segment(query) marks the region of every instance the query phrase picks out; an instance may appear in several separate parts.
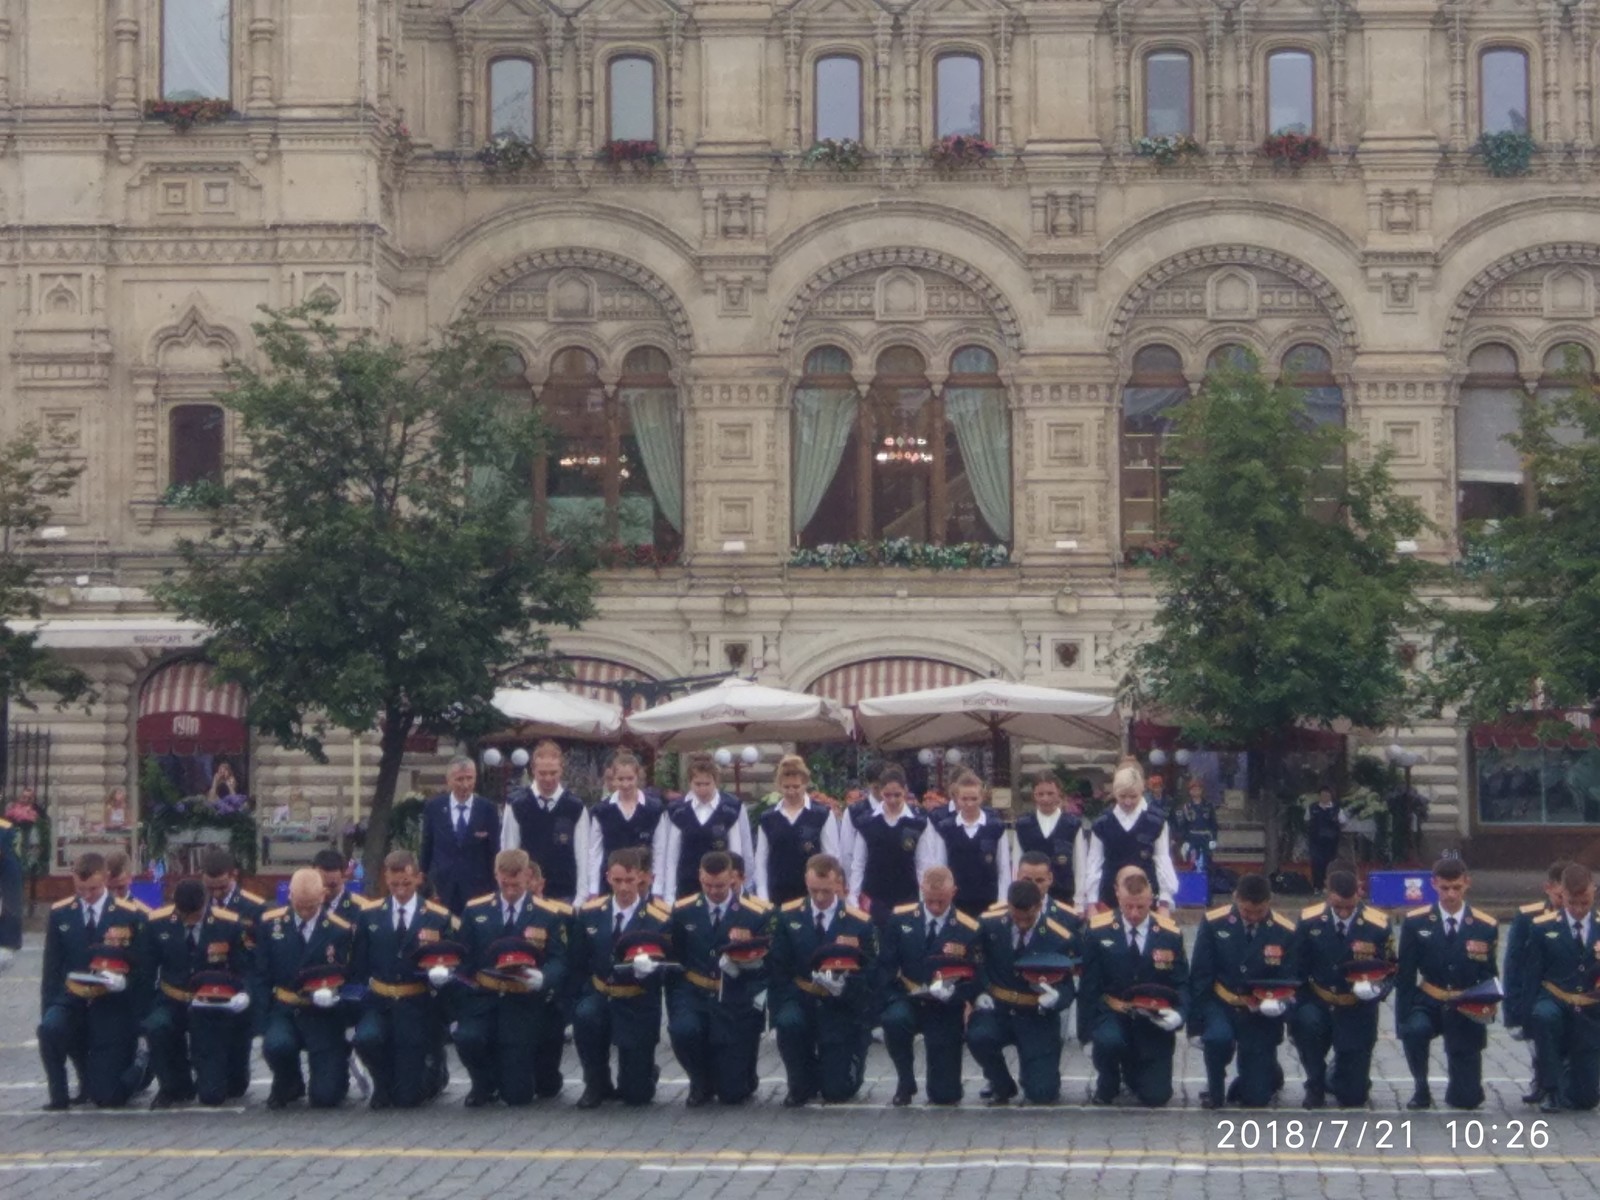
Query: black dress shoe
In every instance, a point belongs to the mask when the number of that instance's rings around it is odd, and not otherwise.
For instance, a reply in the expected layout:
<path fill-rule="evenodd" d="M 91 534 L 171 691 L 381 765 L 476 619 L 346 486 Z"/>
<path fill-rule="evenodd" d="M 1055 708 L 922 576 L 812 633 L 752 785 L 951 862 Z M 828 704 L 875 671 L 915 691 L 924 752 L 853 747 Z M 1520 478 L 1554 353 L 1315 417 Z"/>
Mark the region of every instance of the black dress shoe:
<path fill-rule="evenodd" d="M 154 1111 L 167 1109 L 186 1102 L 191 1098 L 178 1096 L 168 1093 L 158 1091 L 149 1104 L 149 1110 Z"/>
<path fill-rule="evenodd" d="M 785 1096 L 782 1102 L 783 1107 L 790 1108 L 797 1108 L 805 1106 L 809 1101 L 810 1097 L 802 1093 L 794 1091 L 789 1091 Z"/>
<path fill-rule="evenodd" d="M 1216 1097 L 1209 1091 L 1202 1091 L 1199 1095 L 1198 1100 L 1201 1107 L 1207 1110 L 1219 1110 L 1222 1106 L 1222 1100 Z"/>
<path fill-rule="evenodd" d="M 1543 1098 L 1544 1094 L 1540 1089 L 1535 1088 L 1521 1095 L 1521 1102 L 1527 1105 L 1535 1105 L 1540 1104 Z"/>
<path fill-rule="evenodd" d="M 702 1085 L 691 1085 L 685 1102 L 687 1107 L 692 1108 L 702 1107 L 710 1103 L 712 1096 L 710 1090 Z"/>
<path fill-rule="evenodd" d="M 895 1107 L 904 1107 L 910 1104 L 916 1093 L 915 1087 L 901 1087 L 896 1090 L 891 1099 L 891 1105 Z"/>
<path fill-rule="evenodd" d="M 576 1103 L 577 1109 L 586 1110 L 598 1108 L 607 1097 L 607 1090 L 590 1086 L 586 1087 Z"/>
<path fill-rule="evenodd" d="M 286 1108 L 290 1102 L 284 1097 L 275 1093 L 269 1095 L 266 1101 L 266 1109 L 276 1111 Z"/>
<path fill-rule="evenodd" d="M 1100 1107 L 1106 1107 L 1113 1106 L 1116 1101 L 1116 1096 L 1107 1097 L 1097 1092 L 1091 1096 L 1091 1104 Z"/>
<path fill-rule="evenodd" d="M 88 1097 L 84 1091 L 81 1090 L 71 1095 L 69 1102 L 71 1106 L 80 1106 L 88 1103 Z"/>
<path fill-rule="evenodd" d="M 988 1100 L 992 1098 L 994 1091 L 992 1085 L 986 1084 L 978 1093 L 979 1098 L 983 1100 Z"/>
<path fill-rule="evenodd" d="M 379 1093 L 374 1093 L 370 1098 L 368 1102 L 368 1106 L 371 1111 L 381 1111 L 386 1110 L 392 1107 L 392 1102 L 386 1095 Z"/>
<path fill-rule="evenodd" d="M 471 1108 L 478 1108 L 487 1106 L 493 1103 L 494 1098 L 493 1094 L 482 1092 L 474 1089 L 469 1092 L 464 1101 L 464 1107 Z"/>
<path fill-rule="evenodd" d="M 1417 1091 L 1406 1103 L 1406 1109 L 1410 1111 L 1419 1111 L 1429 1109 L 1433 1106 L 1433 1102 L 1430 1091 Z"/>
<path fill-rule="evenodd" d="M 1305 1092 L 1303 1107 L 1307 1109 L 1319 1109 L 1324 1107 L 1326 1103 L 1325 1090 L 1320 1088 L 1313 1088 L 1308 1086 Z"/>
<path fill-rule="evenodd" d="M 68 1111 L 71 1106 L 68 1101 L 50 1101 L 41 1106 L 41 1111 L 48 1112 L 59 1112 Z"/>
<path fill-rule="evenodd" d="M 1554 1114 L 1566 1111 L 1566 1106 L 1561 1101 L 1558 1094 L 1553 1090 L 1545 1093 L 1539 1105 L 1539 1112 L 1547 1114 Z"/>
<path fill-rule="evenodd" d="M 1010 1104 L 1017 1094 L 1016 1090 L 1007 1091 L 995 1090 L 993 1094 L 985 1103 L 990 1107 L 1002 1107 Z"/>

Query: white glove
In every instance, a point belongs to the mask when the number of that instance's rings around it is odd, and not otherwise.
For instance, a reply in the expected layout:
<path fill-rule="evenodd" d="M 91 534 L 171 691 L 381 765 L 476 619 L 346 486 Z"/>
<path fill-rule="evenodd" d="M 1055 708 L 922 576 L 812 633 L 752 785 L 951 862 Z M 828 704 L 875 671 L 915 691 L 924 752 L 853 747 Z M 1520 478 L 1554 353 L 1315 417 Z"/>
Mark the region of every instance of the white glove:
<path fill-rule="evenodd" d="M 768 992 L 764 989 L 752 997 L 751 1002 L 754 1008 L 759 1009 L 765 1008 L 768 996 Z"/>
<path fill-rule="evenodd" d="M 523 971 L 522 976 L 530 990 L 536 992 L 543 989 L 545 982 L 545 977 L 543 972 L 537 968 L 530 967 Z"/>
<path fill-rule="evenodd" d="M 718 965 L 719 971 L 725 976 L 729 978 L 737 977 L 741 971 L 741 967 L 726 954 L 719 956 Z"/>
<path fill-rule="evenodd" d="M 641 953 L 633 958 L 631 964 L 636 978 L 642 980 L 647 978 L 658 969 L 659 964 L 645 954 Z"/>
<path fill-rule="evenodd" d="M 843 977 L 832 971 L 814 971 L 811 977 L 814 983 L 823 988 L 831 997 L 838 998 L 843 994 L 846 985 Z"/>
<path fill-rule="evenodd" d="M 11 967 L 15 958 L 15 951 L 7 948 L 0 948 L 0 974 L 2 974 Z"/>
<path fill-rule="evenodd" d="M 311 999 L 313 1006 L 322 1009 L 328 1009 L 333 1007 L 338 999 L 332 989 L 325 987 L 316 989 L 312 994 Z"/>
<path fill-rule="evenodd" d="M 1183 1016 L 1178 1010 L 1169 1008 L 1162 1011 L 1156 1019 L 1158 1026 L 1166 1032 L 1176 1032 L 1183 1023 Z"/>
<path fill-rule="evenodd" d="M 948 1002 L 954 998 L 956 989 L 954 984 L 947 980 L 940 978 L 929 984 L 928 993 L 932 998 L 941 1002 Z"/>
<path fill-rule="evenodd" d="M 127 987 L 127 979 L 125 975 L 114 972 L 106 971 L 99 974 L 108 992 L 114 994 L 119 994 L 125 991 Z"/>
<path fill-rule="evenodd" d="M 451 979 L 451 970 L 443 964 L 436 964 L 428 969 L 427 978 L 430 985 L 435 989 L 444 987 Z"/>
<path fill-rule="evenodd" d="M 974 1003 L 974 1008 L 978 1011 L 988 1012 L 995 1010 L 995 1002 L 992 996 L 987 993 L 983 993 L 978 996 Z"/>
<path fill-rule="evenodd" d="M 1518 1027 L 1508 1031 L 1513 1040 L 1524 1042 L 1529 1040 L 1529 1034 L 1525 1029 Z"/>
<path fill-rule="evenodd" d="M 1362 1001 L 1370 1001 L 1378 999 L 1381 994 L 1381 988 L 1377 983 L 1367 980 L 1359 980 L 1352 985 L 1352 994 Z"/>
<path fill-rule="evenodd" d="M 234 994 L 227 1002 L 227 1008 L 230 1013 L 241 1014 L 248 1010 L 250 1003 L 250 996 L 245 992 L 241 991 Z"/>
<path fill-rule="evenodd" d="M 1259 1002 L 1258 1011 L 1260 1015 L 1270 1018 L 1277 1018 L 1283 1016 L 1286 1010 L 1285 1002 L 1276 998 L 1268 998 Z"/>
<path fill-rule="evenodd" d="M 1061 1004 L 1061 995 L 1055 988 L 1046 983 L 1041 982 L 1038 986 L 1040 999 L 1038 1005 L 1040 1011 L 1053 1011 Z"/>

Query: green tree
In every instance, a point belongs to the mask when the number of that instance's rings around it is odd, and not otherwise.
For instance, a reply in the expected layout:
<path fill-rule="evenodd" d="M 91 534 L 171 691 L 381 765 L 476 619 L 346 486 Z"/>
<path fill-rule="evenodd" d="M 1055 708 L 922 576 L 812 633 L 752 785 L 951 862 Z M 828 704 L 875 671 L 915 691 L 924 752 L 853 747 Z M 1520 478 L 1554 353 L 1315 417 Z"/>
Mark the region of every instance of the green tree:
<path fill-rule="evenodd" d="M 1596 710 L 1600 705 L 1600 516 L 1600 398 L 1587 371 L 1569 361 L 1567 389 L 1524 403 L 1520 432 L 1510 439 L 1523 454 L 1526 493 L 1534 499 L 1527 513 L 1485 524 L 1472 532 L 1477 594 L 1443 616 L 1435 648 L 1438 705 L 1456 705 L 1469 719 L 1486 720 L 1526 710 Z"/>
<path fill-rule="evenodd" d="M 527 404 L 509 403 L 499 385 L 505 351 L 470 325 L 454 325 L 427 345 L 404 347 L 369 334 L 341 334 L 318 304 L 267 314 L 254 328 L 263 368 L 234 363 L 221 403 L 237 414 L 245 453 L 211 507 L 213 527 L 205 538 L 179 542 L 182 569 L 162 586 L 162 597 L 184 615 L 211 626 L 208 649 L 224 675 L 248 686 L 251 724 L 288 748 L 300 748 L 322 762 L 327 729 L 380 730 L 381 759 L 371 799 L 365 866 L 378 879 L 406 740 L 413 732 L 470 735 L 496 723 L 489 703 L 498 681 L 510 672 L 551 667 L 546 628 L 578 626 L 592 611 L 591 559 L 585 547 L 556 546 L 530 535 L 527 468 L 542 444 L 538 420 Z"/>
<path fill-rule="evenodd" d="M 1253 362 L 1248 369 L 1218 373 L 1179 411 L 1171 449 L 1181 468 L 1164 509 L 1165 530 L 1174 550 L 1150 567 L 1160 604 L 1148 637 L 1131 651 L 1128 690 L 1180 715 L 1188 735 L 1205 742 L 1246 745 L 1260 752 L 1266 798 L 1268 869 L 1277 866 L 1285 805 L 1293 801 L 1285 762 L 1297 726 L 1330 727 L 1341 718 L 1360 728 L 1402 723 L 1418 708 L 1418 690 L 1396 652 L 1404 631 L 1428 625 L 1431 613 L 1417 591 L 1429 568 L 1397 550 L 1397 542 L 1416 537 L 1426 524 L 1417 505 L 1395 493 L 1385 450 L 1368 459 L 1351 453 L 1353 437 L 1340 426 L 1314 424 L 1298 389 L 1266 383 Z"/>

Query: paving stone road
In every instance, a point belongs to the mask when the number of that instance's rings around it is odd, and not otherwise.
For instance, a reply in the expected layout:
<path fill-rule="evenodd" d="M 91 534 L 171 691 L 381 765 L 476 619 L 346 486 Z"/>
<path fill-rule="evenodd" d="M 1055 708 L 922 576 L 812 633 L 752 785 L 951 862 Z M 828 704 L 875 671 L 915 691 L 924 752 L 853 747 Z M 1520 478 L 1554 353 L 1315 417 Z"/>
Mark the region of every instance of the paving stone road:
<path fill-rule="evenodd" d="M 35 938 L 0 981 L 0 1200 L 28 1200 L 91 1194 L 171 1200 L 283 1200 L 306 1195 L 470 1200 L 509 1192 L 571 1200 L 649 1200 L 825 1197 L 829 1200 L 932 1200 L 977 1195 L 1160 1196 L 1342 1198 L 1596 1197 L 1600 1190 L 1600 1113 L 1543 1118 L 1519 1102 L 1527 1071 L 1525 1048 L 1496 1027 L 1484 1065 L 1490 1101 L 1478 1114 L 1403 1112 L 1411 1083 L 1386 1013 L 1370 1112 L 1301 1111 L 1298 1063 L 1285 1053 L 1289 1085 L 1275 1110 L 1208 1113 L 1196 1107 L 1203 1074 L 1199 1050 L 1180 1045 L 1178 1098 L 1164 1111 L 1088 1107 L 1089 1062 L 1074 1040 L 1063 1057 L 1066 1102 L 1059 1107 L 987 1109 L 975 1098 L 980 1082 L 969 1059 L 968 1101 L 958 1109 L 890 1108 L 894 1076 L 880 1045 L 874 1047 L 858 1104 L 783 1110 L 781 1065 L 769 1039 L 763 1051 L 759 1100 L 736 1109 L 684 1109 L 685 1082 L 662 1038 L 659 1100 L 650 1109 L 576 1112 L 577 1066 L 569 1047 L 567 1095 L 522 1111 L 462 1109 L 467 1080 L 457 1065 L 446 1097 L 424 1110 L 372 1113 L 352 1100 L 335 1112 L 266 1111 L 267 1071 L 259 1061 L 244 1105 L 221 1110 L 41 1113 L 45 1097 L 35 1041 L 40 957 Z M 1443 1094 L 1442 1061 L 1435 1060 L 1434 1092 Z"/>

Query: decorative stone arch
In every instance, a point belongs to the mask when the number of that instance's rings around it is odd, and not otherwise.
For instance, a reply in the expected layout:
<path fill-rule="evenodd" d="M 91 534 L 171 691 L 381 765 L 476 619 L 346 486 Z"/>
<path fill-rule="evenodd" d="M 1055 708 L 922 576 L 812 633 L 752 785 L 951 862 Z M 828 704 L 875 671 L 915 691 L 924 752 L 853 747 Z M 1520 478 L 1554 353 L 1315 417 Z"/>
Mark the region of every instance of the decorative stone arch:
<path fill-rule="evenodd" d="M 640 288 L 661 307 L 678 353 L 686 356 L 693 352 L 693 330 L 685 307 L 671 287 L 654 272 L 632 260 L 606 251 L 582 247 L 545 249 L 522 254 L 482 276 L 466 294 L 458 309 L 462 315 L 480 316 L 499 292 L 527 274 L 543 269 L 599 270 L 622 277 Z"/>
<path fill-rule="evenodd" d="M 921 660 L 945 665 L 978 678 L 988 678 L 998 666 L 1001 671 L 1000 678 L 1021 679 L 1019 665 L 1003 659 L 997 645 L 992 653 L 986 653 L 980 640 L 975 647 L 973 638 L 965 642 L 929 633 L 919 632 L 898 634 L 870 633 L 842 641 L 831 641 L 816 654 L 804 657 L 799 663 L 785 663 L 785 675 L 797 690 L 806 691 L 834 671 L 856 664 L 888 659 Z"/>
<path fill-rule="evenodd" d="M 1107 330 L 1106 343 L 1110 353 L 1120 356 L 1133 322 L 1158 288 L 1182 275 L 1209 267 L 1221 269 L 1240 266 L 1253 266 L 1267 269 L 1287 277 L 1306 289 L 1317 300 L 1338 334 L 1342 350 L 1353 355 L 1358 343 L 1355 317 L 1339 292 L 1322 274 L 1298 259 L 1276 251 L 1250 245 L 1235 244 L 1202 247 L 1173 256 L 1146 272 L 1126 294 L 1114 313 Z"/>
<path fill-rule="evenodd" d="M 1522 272 L 1543 267 L 1588 269 L 1591 274 L 1600 270 L 1600 245 L 1592 243 L 1549 243 L 1514 252 L 1499 259 L 1478 274 L 1460 292 L 1452 308 L 1442 336 L 1442 347 L 1453 360 L 1458 359 L 1469 320 L 1492 290 Z M 1592 287 L 1589 294 L 1592 303 L 1593 291 Z M 1573 314 L 1563 314 L 1567 319 Z"/>
<path fill-rule="evenodd" d="M 214 324 L 207 320 L 197 302 L 191 302 L 175 322 L 156 331 L 149 339 L 146 360 L 149 365 L 170 370 L 219 369 L 223 361 L 237 357 L 240 345 L 239 338 L 225 326 Z M 189 348 L 215 354 L 218 360 L 209 368 L 168 363 L 168 355 L 181 354 Z"/>
<path fill-rule="evenodd" d="M 941 252 L 915 247 L 886 247 L 856 253 L 836 260 L 812 276 L 791 299 L 779 324 L 777 343 L 780 351 L 787 354 L 793 346 L 799 327 L 826 288 L 852 276 L 873 271 L 887 272 L 899 268 L 921 269 L 947 276 L 965 285 L 982 298 L 999 328 L 1007 346 L 1014 353 L 1020 352 L 1023 344 L 1021 323 L 1015 310 L 1003 292 L 989 277 L 966 262 Z"/>

